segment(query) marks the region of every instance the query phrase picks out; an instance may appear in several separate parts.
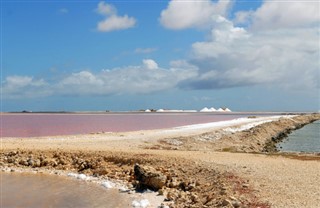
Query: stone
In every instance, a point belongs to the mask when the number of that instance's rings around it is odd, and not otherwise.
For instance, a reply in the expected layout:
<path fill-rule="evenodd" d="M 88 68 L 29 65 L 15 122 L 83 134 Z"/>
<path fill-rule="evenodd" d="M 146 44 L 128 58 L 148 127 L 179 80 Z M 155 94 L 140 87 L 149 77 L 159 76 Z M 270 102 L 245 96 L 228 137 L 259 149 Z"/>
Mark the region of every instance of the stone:
<path fill-rule="evenodd" d="M 14 162 L 14 158 L 9 157 L 7 160 L 8 163 L 13 163 Z"/>
<path fill-rule="evenodd" d="M 228 206 L 231 205 L 232 207 L 231 201 L 227 199 L 224 199 L 222 202 L 223 207 L 224 206 Z"/>
<path fill-rule="evenodd" d="M 27 161 L 29 166 L 33 166 L 34 165 L 34 161 L 32 159 L 28 159 L 28 161 Z"/>
<path fill-rule="evenodd" d="M 33 167 L 41 167 L 41 163 L 39 159 L 38 159 L 34 161 L 34 163 Z"/>
<path fill-rule="evenodd" d="M 157 171 L 152 167 L 148 166 L 144 166 L 144 167 L 138 164 L 135 164 L 134 169 L 134 173 L 136 180 L 138 180 L 140 185 L 142 185 L 143 186 L 139 188 L 149 188 L 156 191 L 162 188 L 166 183 L 166 178 L 161 172 Z"/>
<path fill-rule="evenodd" d="M 230 201 L 229 201 L 234 208 L 239 208 L 241 206 L 241 202 L 236 198 L 231 196 L 229 197 Z"/>

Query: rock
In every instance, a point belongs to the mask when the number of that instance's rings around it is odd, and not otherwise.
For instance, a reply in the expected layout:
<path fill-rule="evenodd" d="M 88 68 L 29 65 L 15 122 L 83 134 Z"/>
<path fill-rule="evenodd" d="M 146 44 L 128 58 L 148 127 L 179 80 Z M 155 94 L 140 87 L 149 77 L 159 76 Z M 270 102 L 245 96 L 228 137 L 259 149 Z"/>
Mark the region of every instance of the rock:
<path fill-rule="evenodd" d="M 227 206 L 231 205 L 232 207 L 231 201 L 227 199 L 224 199 L 222 203 L 223 206 Z"/>
<path fill-rule="evenodd" d="M 41 167 L 41 163 L 39 159 L 35 160 L 33 167 Z"/>
<path fill-rule="evenodd" d="M 232 206 L 235 208 L 239 208 L 241 205 L 242 204 L 238 201 L 232 201 Z"/>
<path fill-rule="evenodd" d="M 32 159 L 28 159 L 28 161 L 27 161 L 29 166 L 33 166 L 34 165 L 34 161 Z"/>
<path fill-rule="evenodd" d="M 241 202 L 236 198 L 231 196 L 229 197 L 230 201 L 229 201 L 234 208 L 239 208 L 241 206 Z"/>
<path fill-rule="evenodd" d="M 165 200 L 168 201 L 173 201 L 177 199 L 178 197 L 179 199 L 179 193 L 177 193 L 177 191 L 178 190 L 172 189 L 168 191 L 165 197 Z"/>
<path fill-rule="evenodd" d="M 166 178 L 161 172 L 157 171 L 152 167 L 147 166 L 143 167 L 138 164 L 137 163 L 134 167 L 134 173 L 136 180 L 140 181 L 140 185 L 145 186 L 139 188 L 145 188 L 144 187 L 154 190 L 158 190 L 162 188 L 166 183 Z"/>
<path fill-rule="evenodd" d="M 13 163 L 14 162 L 14 158 L 9 157 L 7 160 L 8 163 Z"/>

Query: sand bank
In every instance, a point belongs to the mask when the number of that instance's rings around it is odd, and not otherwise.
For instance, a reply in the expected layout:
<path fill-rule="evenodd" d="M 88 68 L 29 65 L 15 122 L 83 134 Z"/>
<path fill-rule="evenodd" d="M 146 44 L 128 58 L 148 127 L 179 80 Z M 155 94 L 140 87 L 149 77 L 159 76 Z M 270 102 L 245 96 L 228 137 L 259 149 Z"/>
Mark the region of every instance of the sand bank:
<path fill-rule="evenodd" d="M 111 133 L 69 136 L 65 137 L 21 138 L 2 139 L 0 164 L 1 168 L 23 168 L 27 167 L 44 171 L 60 170 L 84 174 L 92 176 L 107 177 L 113 180 L 120 180 L 129 185 L 136 186 L 139 182 L 135 180 L 133 168 L 134 164 L 138 163 L 143 166 L 153 167 L 166 177 L 165 185 L 159 192 L 168 200 L 167 205 L 173 207 L 289 207 L 316 207 L 320 203 L 318 186 L 320 167 L 318 155 L 304 156 L 296 155 L 292 156 L 256 154 L 267 151 L 266 144 L 271 140 L 289 129 L 293 129 L 304 124 L 320 118 L 318 114 L 301 116 L 252 118 L 233 122 L 228 124 L 224 123 L 192 126 L 172 129 L 121 133 Z M 256 152 L 254 154 L 232 152 Z M 33 163 L 29 163 L 31 158 Z"/>

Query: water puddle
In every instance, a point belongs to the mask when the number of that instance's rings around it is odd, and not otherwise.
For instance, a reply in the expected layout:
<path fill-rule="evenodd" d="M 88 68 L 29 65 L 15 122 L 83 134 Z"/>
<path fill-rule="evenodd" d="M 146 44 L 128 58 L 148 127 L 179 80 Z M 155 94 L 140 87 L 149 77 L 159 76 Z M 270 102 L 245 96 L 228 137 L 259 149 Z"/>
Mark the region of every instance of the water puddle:
<path fill-rule="evenodd" d="M 129 195 L 119 193 L 117 189 L 106 189 L 97 184 L 89 183 L 84 181 L 76 180 L 61 176 L 43 174 L 21 173 L 0 173 L 1 181 L 1 202 L 0 207 L 4 207 L 8 208 L 15 207 L 26 207 L 41 208 L 60 207 L 69 208 L 93 207 L 116 208 L 131 207 L 132 200 L 130 199 Z"/>

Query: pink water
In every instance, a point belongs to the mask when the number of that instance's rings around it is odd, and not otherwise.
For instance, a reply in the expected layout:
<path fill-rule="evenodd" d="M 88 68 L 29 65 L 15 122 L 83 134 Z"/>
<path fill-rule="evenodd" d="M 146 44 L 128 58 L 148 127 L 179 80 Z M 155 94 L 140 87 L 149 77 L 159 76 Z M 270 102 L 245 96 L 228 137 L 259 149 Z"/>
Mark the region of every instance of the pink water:
<path fill-rule="evenodd" d="M 121 132 L 156 129 L 168 128 L 187 125 L 203 123 L 222 121 L 248 116 L 248 114 L 239 114 L 189 113 L 123 113 L 91 114 L 26 114 L 21 113 L 21 114 L 0 114 L 1 124 L 0 133 L 1 137 L 27 137 L 50 136 L 61 135 L 84 134 L 100 132 Z"/>

